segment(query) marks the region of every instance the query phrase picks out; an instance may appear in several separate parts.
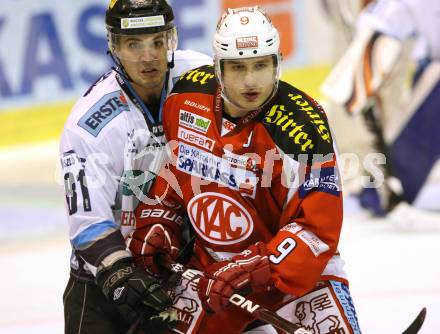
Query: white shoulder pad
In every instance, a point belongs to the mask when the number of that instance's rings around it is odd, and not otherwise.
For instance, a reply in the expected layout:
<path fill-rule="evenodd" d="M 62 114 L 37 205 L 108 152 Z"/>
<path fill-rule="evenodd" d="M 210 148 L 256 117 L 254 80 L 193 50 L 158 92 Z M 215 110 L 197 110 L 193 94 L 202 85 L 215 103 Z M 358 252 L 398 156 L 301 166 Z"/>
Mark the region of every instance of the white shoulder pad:
<path fill-rule="evenodd" d="M 119 115 L 124 112 L 129 110 L 129 106 L 126 98 L 118 84 L 115 78 L 114 71 L 109 74 L 104 76 L 95 83 L 76 103 L 66 123 L 66 127 L 72 131 L 76 132 L 82 136 L 90 137 L 90 139 L 95 139 L 108 124 Z"/>
<path fill-rule="evenodd" d="M 205 54 L 198 52 L 190 50 L 176 50 L 174 57 L 174 66 L 170 72 L 170 76 L 172 80 L 170 80 L 171 88 L 174 83 L 183 74 L 192 69 L 205 65 L 212 65 L 213 63 L 212 58 Z"/>
<path fill-rule="evenodd" d="M 389 77 L 398 62 L 402 49 L 402 43 L 394 38 L 374 31 L 369 28 L 363 28 L 357 32 L 353 41 L 350 45 L 345 53 L 324 81 L 321 87 L 322 93 L 328 98 L 335 103 L 344 106 L 350 112 L 358 112 L 364 108 L 369 102 L 370 98 L 376 95 L 381 87 Z"/>

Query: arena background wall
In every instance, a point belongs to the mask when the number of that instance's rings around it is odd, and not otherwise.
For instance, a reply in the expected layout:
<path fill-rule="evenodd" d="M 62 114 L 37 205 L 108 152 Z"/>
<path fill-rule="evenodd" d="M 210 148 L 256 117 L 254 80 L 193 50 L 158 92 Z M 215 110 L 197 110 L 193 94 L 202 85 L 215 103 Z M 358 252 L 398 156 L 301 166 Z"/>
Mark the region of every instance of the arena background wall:
<path fill-rule="evenodd" d="M 105 10 L 108 2 L 104 0 L 55 1 L 51 0 L 3 0 L 0 12 L 0 93 L 0 148 L 57 139 L 74 101 L 103 73 L 111 67 L 111 60 L 106 54 L 107 47 L 104 23 Z M 264 8 L 280 31 L 284 61 L 282 78 L 319 98 L 318 88 L 329 69 L 333 59 L 332 43 L 335 39 L 317 0 L 261 0 L 257 3 Z M 225 8 L 254 5 L 257 1 L 239 0 L 193 0 L 179 1 L 169 1 L 174 7 L 179 36 L 179 48 L 189 48 L 211 54 L 211 40 L 218 19 Z"/>

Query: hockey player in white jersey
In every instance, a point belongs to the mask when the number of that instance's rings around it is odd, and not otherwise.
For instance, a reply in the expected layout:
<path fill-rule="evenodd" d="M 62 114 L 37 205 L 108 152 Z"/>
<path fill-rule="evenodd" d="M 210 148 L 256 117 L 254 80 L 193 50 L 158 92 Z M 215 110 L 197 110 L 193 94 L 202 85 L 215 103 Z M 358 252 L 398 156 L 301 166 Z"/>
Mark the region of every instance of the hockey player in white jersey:
<path fill-rule="evenodd" d="M 147 192 L 161 163 L 165 141 L 162 128 L 162 105 L 174 82 L 187 70 L 213 62 L 208 56 L 192 51 L 176 51 L 177 36 L 172 9 L 165 0 L 112 0 L 106 13 L 106 24 L 110 54 L 116 66 L 94 83 L 75 105 L 65 125 L 60 144 L 60 157 L 65 186 L 66 205 L 72 249 L 70 278 L 63 297 L 66 333 L 124 333 L 143 314 L 146 318 L 165 309 L 171 301 L 156 279 L 136 266 L 130 252 L 126 250 L 125 237 L 133 229 L 135 222 L 133 212 L 139 202 Z M 160 333 L 163 322 L 145 321 L 146 332 Z M 166 240 L 166 231 L 158 231 L 158 236 Z M 170 252 L 176 253 L 178 245 L 171 244 Z"/>
<path fill-rule="evenodd" d="M 334 102 L 342 106 L 355 117 L 358 112 L 364 115 L 373 131 L 380 150 L 386 155 L 388 168 L 385 169 L 385 187 L 379 188 L 379 198 L 375 189 L 366 189 L 362 191 L 361 200 L 362 204 L 377 214 L 384 214 L 398 205 L 407 208 L 406 203 L 414 204 L 419 207 L 440 210 L 435 201 L 440 191 L 440 180 L 435 178 L 434 170 L 440 156 L 439 148 L 432 144 L 440 140 L 438 133 L 435 129 L 440 120 L 440 114 L 435 110 L 440 100 L 440 40 L 438 36 L 440 32 L 440 2 L 433 0 L 380 0 L 374 2 L 362 12 L 357 21 L 357 31 L 352 43 L 323 85 L 323 92 Z M 416 62 L 417 69 L 413 77 L 413 84 L 407 97 L 403 94 L 405 87 L 402 83 L 402 71 L 408 70 L 408 64 L 403 63 L 410 39 L 414 42 L 413 58 Z M 408 219 L 408 211 L 397 220 Z M 388 94 L 394 88 L 398 95 Z"/>

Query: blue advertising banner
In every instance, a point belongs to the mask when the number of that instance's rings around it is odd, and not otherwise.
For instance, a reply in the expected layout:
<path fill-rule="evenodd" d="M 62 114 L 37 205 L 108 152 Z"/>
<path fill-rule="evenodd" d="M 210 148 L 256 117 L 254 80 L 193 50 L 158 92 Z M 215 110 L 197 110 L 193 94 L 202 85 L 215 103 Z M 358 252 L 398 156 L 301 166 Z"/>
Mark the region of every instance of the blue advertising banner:
<path fill-rule="evenodd" d="M 73 2 L 46 0 L 2 0 L 0 11 L 0 87 L 0 130 L 13 132 L 15 136 L 28 136 L 30 130 L 21 131 L 24 121 L 18 115 L 10 113 L 26 112 L 26 122 L 31 119 L 42 124 L 48 124 L 47 134 L 55 128 L 59 131 L 62 123 L 77 96 L 81 95 L 92 83 L 112 66 L 111 58 L 107 54 L 107 43 L 104 19 L 109 0 L 77 0 Z M 280 31 L 284 61 L 284 68 L 295 68 L 317 62 L 312 58 L 314 28 L 310 30 L 311 25 L 310 14 L 316 13 L 306 0 L 266 0 L 258 2 L 266 11 Z M 216 24 L 224 9 L 232 5 L 236 7 L 254 4 L 247 0 L 191 0 L 179 1 L 175 0 L 170 2 L 174 9 L 179 38 L 179 49 L 192 49 L 211 54 L 211 40 L 215 30 Z M 54 112 L 59 119 L 54 125 Z"/>

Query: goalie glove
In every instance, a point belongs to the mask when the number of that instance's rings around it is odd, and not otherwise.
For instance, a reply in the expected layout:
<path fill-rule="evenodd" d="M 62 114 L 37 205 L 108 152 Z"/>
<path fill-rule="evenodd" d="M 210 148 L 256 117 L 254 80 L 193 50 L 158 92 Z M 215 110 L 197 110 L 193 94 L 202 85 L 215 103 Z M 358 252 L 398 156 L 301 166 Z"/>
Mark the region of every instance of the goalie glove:
<path fill-rule="evenodd" d="M 272 284 L 270 266 L 266 248 L 263 242 L 258 242 L 247 249 L 238 255 L 234 256 L 231 260 L 214 263 L 207 268 L 204 274 L 205 276 L 200 278 L 198 286 L 198 293 L 204 309 L 208 312 L 221 312 L 229 303 L 229 298 L 235 293 L 261 292 L 269 290 Z"/>

